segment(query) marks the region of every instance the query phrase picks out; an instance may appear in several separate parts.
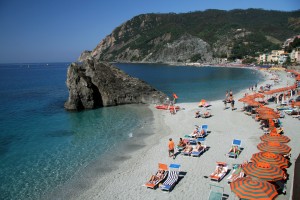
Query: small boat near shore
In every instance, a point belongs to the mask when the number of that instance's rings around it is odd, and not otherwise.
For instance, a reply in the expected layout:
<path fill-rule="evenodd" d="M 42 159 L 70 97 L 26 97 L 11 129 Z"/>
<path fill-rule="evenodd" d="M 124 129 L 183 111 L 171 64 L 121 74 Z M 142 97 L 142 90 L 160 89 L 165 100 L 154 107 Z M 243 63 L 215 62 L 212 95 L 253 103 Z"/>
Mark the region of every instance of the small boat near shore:
<path fill-rule="evenodd" d="M 159 105 L 155 106 L 156 109 L 167 110 L 174 110 L 174 109 L 178 110 L 181 108 L 179 106 L 169 105 Z"/>

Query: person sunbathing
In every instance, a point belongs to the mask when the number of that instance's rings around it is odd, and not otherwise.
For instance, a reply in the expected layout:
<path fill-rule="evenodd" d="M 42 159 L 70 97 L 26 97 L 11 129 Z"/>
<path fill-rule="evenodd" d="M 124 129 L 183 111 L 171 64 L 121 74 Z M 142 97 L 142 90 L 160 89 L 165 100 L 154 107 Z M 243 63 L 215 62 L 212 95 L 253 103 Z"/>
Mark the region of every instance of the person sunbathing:
<path fill-rule="evenodd" d="M 232 146 L 230 149 L 229 153 L 233 152 L 235 154 L 239 153 L 238 152 L 238 146 Z"/>
<path fill-rule="evenodd" d="M 199 133 L 199 127 L 196 127 L 194 131 L 192 132 L 190 136 L 193 137 L 197 137 Z"/>
<path fill-rule="evenodd" d="M 196 111 L 195 114 L 195 118 L 199 118 L 201 115 L 200 111 Z"/>
<path fill-rule="evenodd" d="M 191 145 L 188 143 L 183 151 L 185 153 L 191 153 L 193 149 L 192 145 Z"/>
<path fill-rule="evenodd" d="M 207 111 L 203 113 L 203 117 L 206 118 L 210 117 L 211 116 L 210 112 Z"/>
<path fill-rule="evenodd" d="M 204 148 L 201 144 L 201 142 L 198 142 L 196 146 L 192 151 L 193 152 L 199 152 Z"/>
<path fill-rule="evenodd" d="M 149 182 L 151 183 L 155 183 L 158 179 L 159 180 L 163 179 L 164 175 L 164 170 L 158 170 L 157 174 L 156 175 L 152 175 L 152 177 L 151 177 Z"/>
<path fill-rule="evenodd" d="M 220 174 L 225 172 L 225 170 L 223 166 L 218 166 L 216 170 L 211 174 L 212 178 L 214 176 L 219 176 Z"/>
<path fill-rule="evenodd" d="M 278 135 L 279 134 L 283 134 L 283 128 L 281 127 L 280 126 L 277 130 Z"/>
<path fill-rule="evenodd" d="M 231 176 L 231 182 L 235 181 L 235 180 L 244 176 L 244 174 L 242 170 L 242 165 L 239 165 L 238 168 L 235 169 L 235 170 Z"/>
<path fill-rule="evenodd" d="M 185 147 L 186 145 L 181 137 L 177 146 L 180 147 Z"/>

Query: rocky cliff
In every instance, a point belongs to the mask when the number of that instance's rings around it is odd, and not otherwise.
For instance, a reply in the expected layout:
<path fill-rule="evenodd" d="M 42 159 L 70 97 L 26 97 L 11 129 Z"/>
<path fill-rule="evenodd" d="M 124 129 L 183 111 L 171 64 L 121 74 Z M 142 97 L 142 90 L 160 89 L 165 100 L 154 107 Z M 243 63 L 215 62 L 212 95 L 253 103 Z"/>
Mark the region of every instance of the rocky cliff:
<path fill-rule="evenodd" d="M 123 104 L 142 103 L 163 103 L 168 96 L 157 90 L 146 83 L 136 78 L 133 78 L 111 64 L 92 60 L 93 59 L 88 59 L 81 63 L 73 63 L 69 66 L 67 74 L 67 86 L 69 90 L 69 97 L 64 106 L 68 110 L 74 110 L 91 109 L 99 107 L 114 106 Z"/>
<path fill-rule="evenodd" d="M 297 34 L 297 29 L 292 24 L 300 18 L 300 11 L 287 12 L 275 11 L 268 11 L 259 9 L 237 10 L 228 11 L 216 10 L 209 10 L 177 14 L 173 13 L 159 14 L 142 14 L 131 19 L 120 25 L 101 41 L 91 53 L 90 56 L 98 60 L 121 62 L 161 62 L 165 63 L 176 62 L 190 62 L 211 63 L 221 58 L 238 59 L 246 57 L 256 57 L 258 52 L 262 52 L 280 48 L 279 43 L 292 36 Z"/>

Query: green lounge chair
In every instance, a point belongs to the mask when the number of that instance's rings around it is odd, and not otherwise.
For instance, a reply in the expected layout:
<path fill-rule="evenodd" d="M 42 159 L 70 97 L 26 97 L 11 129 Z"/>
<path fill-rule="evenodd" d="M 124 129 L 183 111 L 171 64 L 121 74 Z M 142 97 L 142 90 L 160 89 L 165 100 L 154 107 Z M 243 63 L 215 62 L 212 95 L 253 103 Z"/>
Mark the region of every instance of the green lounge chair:
<path fill-rule="evenodd" d="M 210 193 L 208 199 L 209 200 L 222 200 L 224 192 L 224 187 L 222 187 L 210 184 Z"/>

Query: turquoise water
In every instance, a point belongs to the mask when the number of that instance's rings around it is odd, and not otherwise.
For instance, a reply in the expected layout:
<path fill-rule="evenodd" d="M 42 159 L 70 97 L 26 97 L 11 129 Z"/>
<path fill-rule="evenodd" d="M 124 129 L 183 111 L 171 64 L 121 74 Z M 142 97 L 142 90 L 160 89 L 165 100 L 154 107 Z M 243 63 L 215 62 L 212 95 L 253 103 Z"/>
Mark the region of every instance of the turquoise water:
<path fill-rule="evenodd" d="M 48 64 L 30 64 L 22 65 L 18 64 L 0 65 L 0 114 L 0 199 L 41 199 L 43 195 L 47 194 L 69 182 L 75 176 L 92 164 L 94 160 L 101 160 L 101 156 L 113 150 L 117 146 L 135 136 L 135 130 L 151 118 L 149 110 L 142 106 L 123 106 L 104 108 L 80 112 L 66 112 L 62 106 L 69 95 L 65 84 L 68 63 L 52 63 Z M 240 69 L 216 68 L 173 67 L 162 65 L 118 64 L 118 66 L 130 74 L 139 77 L 168 94 L 177 93 L 180 102 L 199 101 L 202 97 L 210 100 L 223 98 L 226 90 L 231 89 L 235 92 L 254 84 L 260 78 L 256 71 Z"/>
<path fill-rule="evenodd" d="M 156 64 L 157 65 L 149 64 L 117 64 L 117 66 L 131 75 L 139 78 L 147 82 L 170 96 L 175 92 L 179 98 L 177 102 L 197 102 L 203 99 L 211 100 L 224 99 L 226 90 L 231 90 L 236 93 L 243 89 L 250 87 L 264 78 L 257 71 L 248 69 L 217 67 L 197 67 L 171 66 Z"/>

